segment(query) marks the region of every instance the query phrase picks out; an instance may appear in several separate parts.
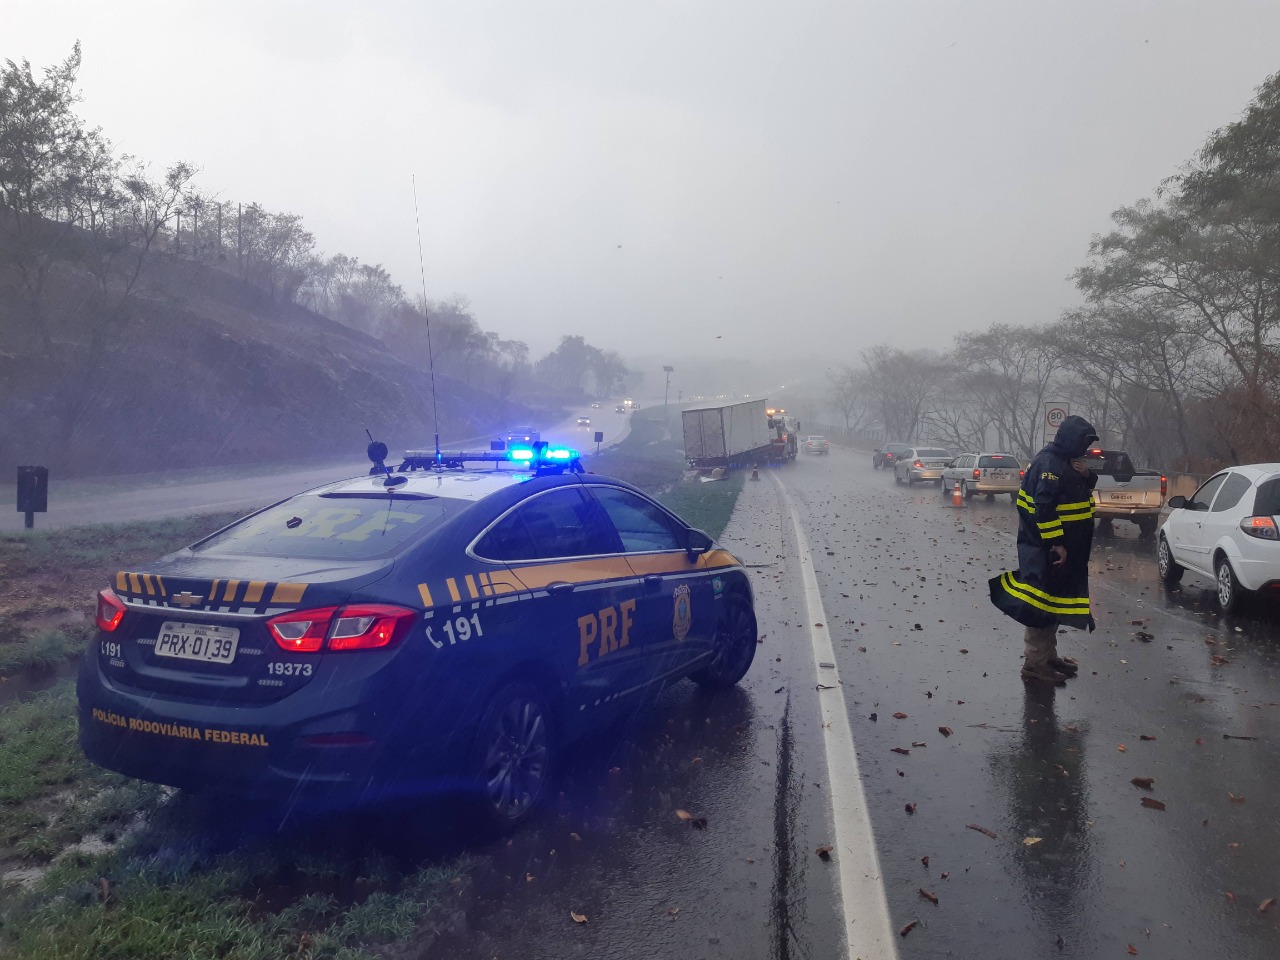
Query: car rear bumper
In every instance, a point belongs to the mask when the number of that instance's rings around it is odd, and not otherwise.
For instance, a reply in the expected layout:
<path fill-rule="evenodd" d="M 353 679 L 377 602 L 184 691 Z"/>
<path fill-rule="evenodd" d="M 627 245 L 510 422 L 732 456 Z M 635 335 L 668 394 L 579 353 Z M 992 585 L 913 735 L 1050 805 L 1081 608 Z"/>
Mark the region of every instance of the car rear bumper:
<path fill-rule="evenodd" d="M 86 657 L 77 682 L 79 743 L 90 762 L 127 776 L 196 791 L 216 791 L 248 796 L 344 803 L 384 799 L 406 787 L 422 793 L 433 783 L 450 781 L 463 767 L 461 750 L 445 738 L 439 741 L 404 736 L 406 730 L 430 729 L 433 717 L 386 712 L 379 718 L 341 695 L 296 696 L 265 705 L 215 705 L 155 697 L 154 692 L 119 688 L 102 675 L 95 658 Z M 415 743 L 431 743 L 430 751 L 414 750 Z"/>
<path fill-rule="evenodd" d="M 941 480 L 942 468 L 912 468 L 907 472 L 911 478 L 917 481 Z"/>

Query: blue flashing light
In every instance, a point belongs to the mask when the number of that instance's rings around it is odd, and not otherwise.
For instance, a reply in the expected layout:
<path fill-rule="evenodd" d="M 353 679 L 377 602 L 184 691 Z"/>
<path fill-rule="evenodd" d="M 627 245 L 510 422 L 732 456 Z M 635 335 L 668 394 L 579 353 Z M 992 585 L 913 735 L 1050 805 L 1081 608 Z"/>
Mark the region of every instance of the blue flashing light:
<path fill-rule="evenodd" d="M 535 461 L 542 462 L 551 461 L 565 463 L 579 459 L 579 452 L 570 448 L 544 446 L 539 448 L 519 447 L 513 447 L 506 453 L 509 460 L 521 463 L 527 463 Z"/>

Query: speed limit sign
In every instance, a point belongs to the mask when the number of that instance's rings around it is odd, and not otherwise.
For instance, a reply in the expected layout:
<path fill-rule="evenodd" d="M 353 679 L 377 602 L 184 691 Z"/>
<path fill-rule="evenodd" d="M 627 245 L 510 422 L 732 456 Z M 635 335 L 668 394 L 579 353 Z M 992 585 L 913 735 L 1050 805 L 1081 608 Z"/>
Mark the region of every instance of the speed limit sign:
<path fill-rule="evenodd" d="M 1043 443 L 1048 444 L 1055 436 L 1058 428 L 1069 414 L 1069 407 L 1068 403 L 1051 401 L 1044 404 L 1043 432 Z"/>

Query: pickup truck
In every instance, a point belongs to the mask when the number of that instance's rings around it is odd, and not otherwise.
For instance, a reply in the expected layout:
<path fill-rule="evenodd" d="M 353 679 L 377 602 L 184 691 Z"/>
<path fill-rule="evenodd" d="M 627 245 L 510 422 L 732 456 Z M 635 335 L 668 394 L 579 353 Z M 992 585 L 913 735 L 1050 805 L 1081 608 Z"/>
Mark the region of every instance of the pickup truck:
<path fill-rule="evenodd" d="M 1156 471 L 1135 469 L 1128 452 L 1095 448 L 1088 451 L 1085 457 L 1089 469 L 1097 475 L 1097 483 L 1093 491 L 1094 513 L 1100 529 L 1108 529 L 1114 519 L 1129 520 L 1137 525 L 1143 537 L 1152 536 L 1157 528 L 1167 489 L 1167 477 Z"/>

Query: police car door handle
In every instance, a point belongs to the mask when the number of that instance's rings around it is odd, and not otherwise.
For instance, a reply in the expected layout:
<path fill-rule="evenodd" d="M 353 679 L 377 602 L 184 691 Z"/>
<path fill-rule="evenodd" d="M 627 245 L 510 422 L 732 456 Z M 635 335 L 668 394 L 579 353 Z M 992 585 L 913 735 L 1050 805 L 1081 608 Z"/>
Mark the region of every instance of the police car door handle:
<path fill-rule="evenodd" d="M 557 581 L 548 584 L 547 589 L 550 594 L 556 595 L 565 594 L 571 592 L 575 589 L 575 584 L 570 582 Z"/>
<path fill-rule="evenodd" d="M 644 576 L 643 581 L 646 586 L 650 588 L 657 588 L 661 586 L 663 579 L 660 575 L 654 574 L 651 574 Z"/>

